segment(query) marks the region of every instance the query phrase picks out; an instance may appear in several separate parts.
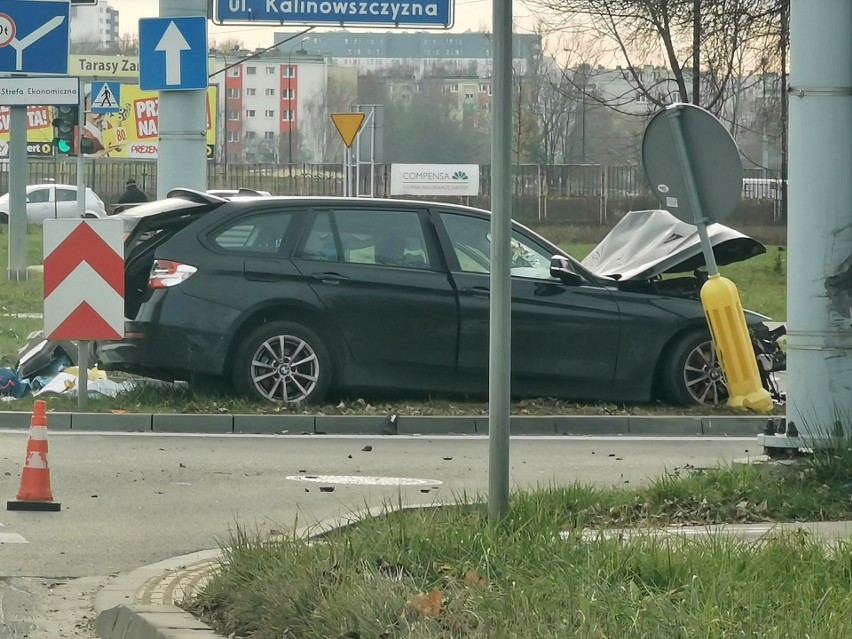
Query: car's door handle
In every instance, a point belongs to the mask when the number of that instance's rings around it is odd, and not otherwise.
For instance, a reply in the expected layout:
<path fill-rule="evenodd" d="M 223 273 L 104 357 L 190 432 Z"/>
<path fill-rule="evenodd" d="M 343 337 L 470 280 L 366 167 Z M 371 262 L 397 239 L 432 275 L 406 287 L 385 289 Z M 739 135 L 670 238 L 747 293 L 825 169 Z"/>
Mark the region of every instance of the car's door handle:
<path fill-rule="evenodd" d="M 322 282 L 323 283 L 337 285 L 348 278 L 336 273 L 323 272 L 325 273 L 314 273 L 311 277 Z"/>
<path fill-rule="evenodd" d="M 488 287 L 478 286 L 468 287 L 460 289 L 460 293 L 467 295 L 481 297 L 489 297 L 490 291 Z"/>

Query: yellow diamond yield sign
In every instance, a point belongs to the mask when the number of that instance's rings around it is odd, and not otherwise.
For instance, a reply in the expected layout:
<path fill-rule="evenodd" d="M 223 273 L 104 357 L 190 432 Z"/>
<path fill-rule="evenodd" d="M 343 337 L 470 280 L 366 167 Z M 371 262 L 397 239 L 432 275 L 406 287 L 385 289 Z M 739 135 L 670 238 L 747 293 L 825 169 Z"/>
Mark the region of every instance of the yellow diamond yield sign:
<path fill-rule="evenodd" d="M 335 113 L 330 115 L 344 143 L 347 147 L 351 147 L 366 117 L 366 113 L 354 112 L 350 113 Z"/>

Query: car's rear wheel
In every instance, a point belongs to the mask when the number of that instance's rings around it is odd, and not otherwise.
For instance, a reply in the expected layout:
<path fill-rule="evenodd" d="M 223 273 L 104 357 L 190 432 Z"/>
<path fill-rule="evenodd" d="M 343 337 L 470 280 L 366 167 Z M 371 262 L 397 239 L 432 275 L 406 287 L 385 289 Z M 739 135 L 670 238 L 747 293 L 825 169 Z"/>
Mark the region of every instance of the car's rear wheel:
<path fill-rule="evenodd" d="M 714 406 L 722 404 L 728 400 L 728 389 L 719 358 L 709 332 L 701 331 L 692 333 L 675 343 L 669 352 L 661 372 L 661 389 L 665 399 L 678 405 L 701 405 Z"/>
<path fill-rule="evenodd" d="M 319 336 L 309 329 L 296 323 L 281 321 L 275 321 L 261 326 L 250 333 L 241 343 L 234 362 L 233 380 L 235 388 L 241 393 L 268 401 L 294 403 L 316 403 L 321 401 L 329 389 L 332 373 L 332 363 L 327 349 Z"/>

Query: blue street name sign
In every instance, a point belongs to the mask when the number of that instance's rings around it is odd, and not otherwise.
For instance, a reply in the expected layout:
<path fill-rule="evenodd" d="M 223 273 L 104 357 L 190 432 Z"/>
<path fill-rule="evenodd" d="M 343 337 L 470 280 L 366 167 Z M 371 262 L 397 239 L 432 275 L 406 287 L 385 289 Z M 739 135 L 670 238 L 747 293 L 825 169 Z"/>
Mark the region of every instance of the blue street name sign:
<path fill-rule="evenodd" d="M 215 0 L 215 20 L 220 23 L 251 22 L 282 25 L 289 24 L 312 25 L 333 24 L 339 26 L 423 27 L 442 28 L 451 28 L 453 23 L 453 0 Z"/>
<path fill-rule="evenodd" d="M 66 1 L 0 0 L 0 73 L 14 73 L 38 75 L 68 75 L 70 4 Z"/>
<path fill-rule="evenodd" d="M 203 17 L 177 17 L 173 18 L 142 18 L 139 22 L 140 89 L 145 90 L 202 90 L 208 88 L 208 64 L 207 19 Z"/>

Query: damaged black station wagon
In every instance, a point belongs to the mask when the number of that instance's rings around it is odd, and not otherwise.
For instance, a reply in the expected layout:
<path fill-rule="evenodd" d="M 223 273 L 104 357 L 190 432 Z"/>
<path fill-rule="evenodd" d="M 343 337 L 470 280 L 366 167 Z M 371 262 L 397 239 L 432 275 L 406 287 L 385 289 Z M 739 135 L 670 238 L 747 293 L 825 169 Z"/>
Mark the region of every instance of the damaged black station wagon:
<path fill-rule="evenodd" d="M 366 199 L 237 196 L 229 199 L 180 188 L 163 200 L 141 205 L 114 216 L 124 221 L 126 237 L 126 339 L 98 344 L 101 366 L 164 379 L 221 378 L 249 396 L 282 402 L 319 401 L 331 391 L 485 394 L 487 387 L 490 248 L 490 213 L 443 203 Z M 626 402 L 720 403 L 726 399 L 726 390 L 698 295 L 703 279 L 701 251 L 693 229 L 662 210 L 630 212 L 582 263 L 519 223 L 512 230 L 512 394 Z M 746 313 L 765 384 L 774 391 L 772 373 L 784 367 L 784 357 L 760 314 Z M 713 224 L 709 230 L 719 264 L 723 265 L 765 252 L 763 245 L 727 227 Z"/>

